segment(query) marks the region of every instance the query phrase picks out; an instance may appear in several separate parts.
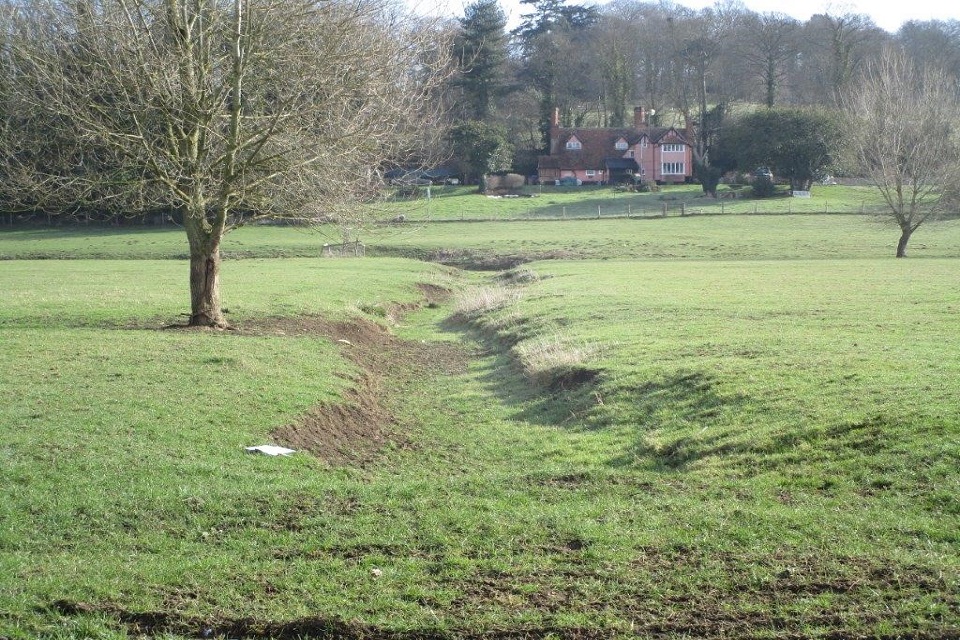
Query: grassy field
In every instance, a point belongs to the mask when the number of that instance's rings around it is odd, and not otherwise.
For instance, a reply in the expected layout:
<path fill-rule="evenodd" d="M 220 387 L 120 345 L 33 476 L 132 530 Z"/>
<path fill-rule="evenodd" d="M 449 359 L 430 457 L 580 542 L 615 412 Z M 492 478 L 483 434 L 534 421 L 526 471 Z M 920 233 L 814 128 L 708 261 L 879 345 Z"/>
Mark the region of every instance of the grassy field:
<path fill-rule="evenodd" d="M 178 259 L 184 242 L 177 232 L 7 232 L 0 235 L 0 262 L 0 367 L 6 399 L 0 407 L 0 638 L 242 637 L 555 637 L 954 638 L 960 634 L 960 351 L 953 339 L 960 302 L 957 223 L 934 224 L 917 232 L 910 261 L 889 259 L 896 234 L 859 216 L 796 215 L 400 226 L 367 243 L 384 254 L 552 257 L 499 274 L 462 272 L 403 258 L 327 260 L 309 257 L 325 237 L 285 228 L 242 229 L 228 241 L 224 297 L 236 332 L 164 330 L 186 308 L 186 265 Z M 307 450 L 285 459 L 251 456 L 242 447 L 271 440 Z"/>
<path fill-rule="evenodd" d="M 568 219 L 609 217 L 632 217 L 641 218 L 688 215 L 822 213 L 845 214 L 875 213 L 883 210 L 884 204 L 876 188 L 868 187 L 814 185 L 810 198 L 794 198 L 787 195 L 786 187 L 780 187 L 776 197 L 758 199 L 751 196 L 749 186 L 733 191 L 726 185 L 720 185 L 717 198 L 705 198 L 699 185 L 663 186 L 657 192 L 635 193 L 621 191 L 612 186 L 557 187 L 547 185 L 522 187 L 520 197 L 499 197 L 480 194 L 475 186 L 431 186 L 428 196 L 426 187 L 421 187 L 415 197 L 397 197 L 375 209 L 374 216 L 386 221 L 400 215 L 411 221 L 492 220 L 517 219 Z"/>
<path fill-rule="evenodd" d="M 421 259 L 469 262 L 472 256 L 509 259 L 574 258 L 690 259 L 700 260 L 860 258 L 893 256 L 899 229 L 873 217 L 852 215 L 795 214 L 771 216 L 693 216 L 682 218 L 488 222 L 414 223 L 369 226 L 355 231 L 370 256 L 412 257 Z M 76 227 L 53 230 L 31 229 L 0 232 L 0 259 L 186 259 L 187 247 L 182 229 L 106 229 Z M 223 249 L 226 259 L 316 257 L 322 254 L 324 244 L 340 242 L 340 231 L 333 227 L 302 228 L 265 226 L 240 228 L 226 237 Z M 913 236 L 907 252 L 913 257 L 960 257 L 960 219 L 923 225 Z"/>

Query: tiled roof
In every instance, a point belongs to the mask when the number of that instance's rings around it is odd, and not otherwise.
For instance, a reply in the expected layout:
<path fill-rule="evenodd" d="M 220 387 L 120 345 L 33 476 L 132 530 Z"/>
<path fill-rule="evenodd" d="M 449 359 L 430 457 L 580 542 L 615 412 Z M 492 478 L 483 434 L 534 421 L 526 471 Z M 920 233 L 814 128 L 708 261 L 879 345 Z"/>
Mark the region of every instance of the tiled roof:
<path fill-rule="evenodd" d="M 625 140 L 629 146 L 633 146 L 645 136 L 655 145 L 671 130 L 676 132 L 678 142 L 686 142 L 682 132 L 670 127 L 647 127 L 642 129 L 630 128 L 556 128 L 551 136 L 552 155 L 539 157 L 540 168 L 576 170 L 604 168 L 607 159 L 622 159 L 625 151 L 616 149 L 614 144 L 621 139 Z M 567 149 L 566 144 L 574 136 L 581 144 L 581 149 Z"/>

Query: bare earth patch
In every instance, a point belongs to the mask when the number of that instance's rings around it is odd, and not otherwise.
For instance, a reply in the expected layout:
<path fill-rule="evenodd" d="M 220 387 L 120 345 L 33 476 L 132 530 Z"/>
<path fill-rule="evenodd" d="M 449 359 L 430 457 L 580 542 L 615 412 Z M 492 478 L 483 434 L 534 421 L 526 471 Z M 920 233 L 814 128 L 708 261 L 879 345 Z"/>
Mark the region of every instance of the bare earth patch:
<path fill-rule="evenodd" d="M 325 336 L 338 345 L 344 357 L 353 363 L 358 370 L 352 387 L 343 396 L 343 402 L 317 406 L 295 422 L 279 428 L 272 433 L 278 442 L 296 449 L 307 451 L 333 465 L 364 465 L 374 460 L 385 447 L 410 447 L 409 439 L 402 433 L 390 408 L 390 397 L 408 378 L 464 371 L 469 357 L 462 347 L 452 344 L 405 341 L 393 335 L 383 326 L 361 318 L 344 321 L 331 321 L 316 315 L 268 319 L 247 323 L 236 329 L 239 334 L 303 336 Z M 420 285 L 428 304 L 440 300 L 446 291 L 433 285 Z M 394 313 L 400 315 L 421 305 L 396 305 Z"/>

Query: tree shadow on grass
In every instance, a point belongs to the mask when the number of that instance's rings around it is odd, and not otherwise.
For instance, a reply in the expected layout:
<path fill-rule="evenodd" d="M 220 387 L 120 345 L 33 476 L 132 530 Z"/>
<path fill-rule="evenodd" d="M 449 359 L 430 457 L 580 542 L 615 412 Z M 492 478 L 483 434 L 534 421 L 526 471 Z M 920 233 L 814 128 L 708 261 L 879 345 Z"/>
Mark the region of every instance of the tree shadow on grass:
<path fill-rule="evenodd" d="M 465 335 L 480 344 L 483 350 L 479 355 L 489 357 L 479 377 L 481 384 L 511 410 L 510 418 L 514 420 L 549 426 L 600 428 L 607 425 L 605 417 L 598 410 L 598 386 L 602 380 L 603 371 L 587 367 L 570 367 L 553 372 L 548 376 L 538 379 L 534 379 L 526 375 L 519 364 L 510 354 L 509 349 L 511 345 L 493 338 L 485 331 L 454 321 L 446 321 L 441 328 L 445 331 Z"/>
<path fill-rule="evenodd" d="M 655 381 L 645 382 L 633 388 L 621 388 L 616 391 L 619 403 L 624 404 L 625 422 L 633 426 L 636 442 L 620 455 L 613 458 L 610 463 L 615 466 L 630 466 L 649 461 L 654 468 L 666 471 L 682 470 L 693 462 L 712 456 L 738 452 L 744 448 L 744 444 L 731 442 L 729 430 L 716 428 L 724 413 L 743 404 L 745 397 L 738 395 L 730 396 L 719 393 L 717 379 L 711 374 L 699 371 L 682 371 Z M 655 429 L 661 430 L 664 443 L 653 442 L 646 434 Z M 691 434 L 671 438 L 670 430 Z"/>
<path fill-rule="evenodd" d="M 633 442 L 619 453 L 613 452 L 607 463 L 612 467 L 645 466 L 664 471 L 679 471 L 702 459 L 719 455 L 758 452 L 757 444 L 740 439 L 725 426 L 729 413 L 746 403 L 746 396 L 721 392 L 715 375 L 701 371 L 679 371 L 655 380 L 632 384 L 626 381 L 605 380 L 605 370 L 579 367 L 556 372 L 547 379 L 535 380 L 524 374 L 519 364 L 509 353 L 509 344 L 497 341 L 484 330 L 450 321 L 444 324 L 444 330 L 467 335 L 485 347 L 486 362 L 479 378 L 483 385 L 510 410 L 510 419 L 533 424 L 565 428 L 574 431 L 591 431 L 612 428 L 631 430 Z M 658 429 L 659 441 L 651 440 L 649 433 Z"/>

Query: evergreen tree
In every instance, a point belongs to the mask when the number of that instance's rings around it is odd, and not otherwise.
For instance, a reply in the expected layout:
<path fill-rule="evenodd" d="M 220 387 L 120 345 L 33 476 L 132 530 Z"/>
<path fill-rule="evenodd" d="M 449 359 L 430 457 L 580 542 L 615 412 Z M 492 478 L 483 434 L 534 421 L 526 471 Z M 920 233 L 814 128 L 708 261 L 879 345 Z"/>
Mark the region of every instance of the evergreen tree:
<path fill-rule="evenodd" d="M 460 21 L 460 30 L 455 45 L 461 73 L 458 83 L 463 91 L 469 115 L 472 119 L 485 120 L 491 112 L 493 100 L 503 88 L 507 55 L 506 17 L 497 0 L 479 0 L 465 8 L 465 16 Z"/>
<path fill-rule="evenodd" d="M 513 31 L 514 35 L 518 36 L 524 44 L 541 35 L 550 33 L 558 29 L 566 29 L 575 30 L 584 29 L 597 23 L 600 16 L 598 9 L 592 6 L 576 5 L 565 6 L 566 0 L 521 0 L 521 5 L 529 5 L 533 6 L 533 12 L 522 16 L 523 21 L 519 27 Z"/>
<path fill-rule="evenodd" d="M 569 112 L 574 103 L 579 101 L 578 91 L 589 85 L 589 78 L 578 72 L 588 68 L 576 61 L 583 56 L 588 43 L 584 35 L 588 29 L 599 21 L 599 12 L 595 7 L 579 5 L 565 5 L 565 0 L 521 0 L 521 4 L 534 6 L 534 13 L 524 14 L 522 24 L 512 32 L 517 38 L 523 61 L 524 70 L 523 74 L 539 94 L 539 125 L 544 149 L 548 148 L 551 117 L 554 109 L 558 107 L 565 113 Z M 597 94 L 591 92 L 594 100 Z"/>

